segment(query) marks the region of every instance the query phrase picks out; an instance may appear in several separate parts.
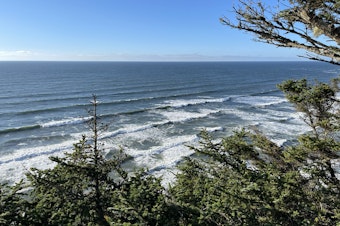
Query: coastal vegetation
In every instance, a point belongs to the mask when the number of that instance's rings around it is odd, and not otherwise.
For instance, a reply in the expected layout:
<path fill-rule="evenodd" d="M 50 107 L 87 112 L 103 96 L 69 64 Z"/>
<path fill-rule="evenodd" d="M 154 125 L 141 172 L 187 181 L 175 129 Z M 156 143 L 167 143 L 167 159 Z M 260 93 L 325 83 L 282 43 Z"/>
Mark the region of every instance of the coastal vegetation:
<path fill-rule="evenodd" d="M 97 97 L 93 95 L 92 106 L 88 123 L 91 136 L 84 136 L 74 144 L 73 150 L 62 157 L 50 157 L 56 165 L 49 169 L 29 169 L 26 179 L 14 185 L 0 184 L 0 225 L 340 225 L 340 176 L 335 166 L 339 158 L 340 143 L 339 130 L 339 120 L 338 79 L 333 79 L 330 83 L 312 82 L 303 79 L 283 81 L 278 87 L 299 113 L 304 121 L 310 128 L 310 132 L 298 137 L 288 145 L 280 146 L 273 142 L 256 128 L 236 130 L 232 135 L 216 140 L 205 129 L 199 134 L 200 140 L 199 145 L 191 147 L 195 152 L 195 156 L 187 157 L 178 165 L 179 171 L 174 182 L 165 189 L 161 184 L 161 180 L 144 169 L 133 171 L 127 171 L 124 164 L 129 157 L 121 149 L 108 158 L 105 153 L 105 144 L 101 143 L 100 134 L 106 127 L 99 118 Z M 261 3 L 249 0 L 239 2 L 239 6 L 235 7 L 236 20 L 235 24 L 226 18 L 221 19 L 222 23 L 228 26 L 255 34 L 260 41 L 283 47 L 303 48 L 309 52 L 305 57 L 334 64 L 340 65 L 340 23 L 339 19 L 340 1 L 323 0 L 311 1 L 298 0 L 278 1 L 278 5 L 272 8 Z"/>

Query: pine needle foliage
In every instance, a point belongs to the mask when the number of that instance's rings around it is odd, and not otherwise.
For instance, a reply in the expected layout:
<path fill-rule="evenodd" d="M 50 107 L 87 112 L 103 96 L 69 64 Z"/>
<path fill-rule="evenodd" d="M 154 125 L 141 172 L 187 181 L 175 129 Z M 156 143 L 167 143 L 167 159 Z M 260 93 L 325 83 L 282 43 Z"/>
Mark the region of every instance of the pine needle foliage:
<path fill-rule="evenodd" d="M 109 159 L 105 158 L 105 154 L 99 141 L 102 126 L 99 120 L 97 109 L 97 101 L 96 96 L 93 96 L 91 115 L 91 119 L 89 125 L 93 136 L 88 140 L 85 135 L 78 143 L 74 144 L 73 152 L 65 153 L 65 157 L 51 157 L 50 159 L 57 164 L 54 168 L 45 170 L 33 169 L 27 174 L 32 189 L 31 193 L 33 209 L 32 215 L 33 225 L 166 225 L 164 219 L 166 208 L 166 204 L 163 193 L 165 189 L 160 185 L 160 180 L 148 174 L 142 170 L 129 175 L 122 165 L 126 161 L 128 157 L 122 150 L 117 152 L 113 157 Z"/>
<path fill-rule="evenodd" d="M 129 158 L 121 149 L 108 159 L 99 136 L 107 126 L 101 123 L 97 111 L 98 102 L 97 97 L 93 96 L 89 125 L 91 136 L 84 136 L 74 144 L 72 152 L 66 153 L 61 157 L 50 157 L 56 166 L 47 170 L 31 169 L 27 174 L 27 182 L 21 182 L 12 186 L 5 184 L 0 184 L 0 225 L 175 225 L 335 225 L 340 226 L 340 176 L 335 167 L 335 162 L 340 160 L 339 105 L 337 84 L 340 79 L 336 79 L 329 84 L 318 82 L 310 84 L 306 79 L 285 81 L 278 87 L 301 115 L 301 117 L 310 128 L 310 132 L 298 137 L 296 142 L 287 146 L 278 146 L 258 130 L 242 129 L 217 141 L 206 131 L 201 132 L 199 145 L 191 147 L 197 155 L 185 158 L 179 166 L 180 171 L 176 176 L 176 180 L 167 190 L 161 186 L 161 179 L 151 175 L 144 169 L 127 173 L 122 164 Z M 235 20 L 221 17 L 221 22 L 227 26 L 254 34 L 259 41 L 282 47 L 303 49 L 307 51 L 306 58 L 339 65 L 340 21 L 339 22 L 340 0 L 288 0 L 268 1 L 240 0 L 234 8 Z"/>
<path fill-rule="evenodd" d="M 205 130 L 201 134 L 200 147 L 191 147 L 203 158 L 188 158 L 180 167 L 181 171 L 178 175 L 176 183 L 170 189 L 174 201 L 183 207 L 181 221 L 188 225 L 338 225 L 340 221 L 340 182 L 335 172 L 333 161 L 340 159 L 338 153 L 339 147 L 338 130 L 339 122 L 336 115 L 337 104 L 335 93 L 336 89 L 329 84 L 319 83 L 308 86 L 305 80 L 283 82 L 279 86 L 297 110 L 302 112 L 306 122 L 312 128 L 312 132 L 299 137 L 298 144 L 281 148 L 257 130 L 241 130 L 217 142 Z"/>

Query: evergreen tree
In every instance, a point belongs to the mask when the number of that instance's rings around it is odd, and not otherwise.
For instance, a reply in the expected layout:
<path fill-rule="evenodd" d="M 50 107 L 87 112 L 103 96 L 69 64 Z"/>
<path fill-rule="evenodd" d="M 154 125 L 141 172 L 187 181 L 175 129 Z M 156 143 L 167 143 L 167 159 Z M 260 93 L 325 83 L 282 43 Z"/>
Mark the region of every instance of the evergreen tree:
<path fill-rule="evenodd" d="M 320 83 L 310 84 L 305 80 L 289 80 L 278 86 L 297 110 L 302 114 L 302 118 L 311 129 L 310 133 L 299 136 L 295 145 L 280 147 L 271 141 L 258 130 L 245 130 L 237 131 L 231 136 L 215 141 L 205 130 L 201 134 L 201 141 L 199 147 L 191 147 L 199 157 L 187 157 L 179 167 L 181 171 L 177 176 L 177 181 L 166 191 L 161 185 L 161 179 L 148 174 L 146 169 L 128 173 L 122 165 L 129 157 L 121 150 L 116 152 L 112 158 L 106 158 L 100 139 L 100 132 L 107 127 L 100 123 L 97 111 L 98 100 L 93 96 L 90 125 L 91 137 L 84 136 L 75 144 L 72 152 L 65 153 L 64 157 L 50 157 L 57 166 L 46 170 L 33 169 L 27 174 L 28 184 L 19 183 L 13 186 L 0 185 L 0 225 L 340 225 L 340 189 L 339 176 L 334 168 L 334 163 L 339 157 L 340 140 L 339 135 L 339 109 L 336 80 L 332 84 Z M 283 47 L 290 47 L 303 49 L 309 52 L 306 57 L 339 65 L 340 54 L 339 50 L 340 32 L 339 12 L 340 2 L 336 0 L 279 0 L 274 7 L 267 6 L 260 1 L 242 0 L 235 9 L 237 23 L 233 23 L 225 17 L 221 19 L 222 23 L 231 27 L 255 34 L 260 41 Z"/>
<path fill-rule="evenodd" d="M 100 147 L 98 134 L 101 128 L 98 121 L 96 96 L 94 96 L 92 101 L 93 109 L 90 113 L 91 117 L 89 124 L 93 135 L 89 141 L 84 135 L 78 143 L 74 144 L 73 152 L 69 153 L 65 153 L 65 157 L 51 157 L 50 159 L 57 164 L 54 168 L 45 170 L 33 169 L 27 175 L 33 189 L 31 196 L 35 205 L 35 213 L 37 217 L 37 224 L 52 225 L 65 225 L 69 224 L 84 225 L 88 225 L 89 223 L 101 225 L 108 225 L 105 216 L 106 210 L 114 199 L 114 191 L 121 188 L 123 181 L 127 178 L 127 174 L 121 167 L 122 163 L 126 160 L 127 156 L 121 152 L 116 155 L 111 159 L 106 159 L 103 151 Z M 115 178 L 111 175 L 115 172 Z"/>
<path fill-rule="evenodd" d="M 99 138 L 100 133 L 105 126 L 100 123 L 97 111 L 97 100 L 94 95 L 92 103 L 93 109 L 90 113 L 91 119 L 89 124 L 92 132 L 92 137 L 88 140 L 84 135 L 78 143 L 74 144 L 74 150 L 70 153 L 65 153 L 65 157 L 51 157 L 50 159 L 57 164 L 54 168 L 45 170 L 33 169 L 27 175 L 32 187 L 31 197 L 33 206 L 31 213 L 33 225 L 149 225 L 166 225 L 165 217 L 167 217 L 167 207 L 164 194 L 164 188 L 160 185 L 160 180 L 144 172 L 135 172 L 130 175 L 123 169 L 122 164 L 127 160 L 128 156 L 121 151 L 117 152 L 112 158 L 106 159 L 103 151 L 100 147 Z"/>
<path fill-rule="evenodd" d="M 27 195 L 24 191 L 25 187 L 22 181 L 12 186 L 5 184 L 0 184 L 0 225 L 28 225 L 29 219 L 27 213 L 31 207 L 25 196 Z"/>
<path fill-rule="evenodd" d="M 339 102 L 336 97 L 337 88 L 334 84 L 316 83 L 311 85 L 305 80 L 289 80 L 277 86 L 285 93 L 287 99 L 295 106 L 296 110 L 302 113 L 303 119 L 310 127 L 312 132 L 300 136 L 296 145 L 285 147 L 279 147 L 258 131 L 239 131 L 219 142 L 214 142 L 207 132 L 202 132 L 201 147 L 192 147 L 201 158 L 189 158 L 180 166 L 181 172 L 177 177 L 177 181 L 170 190 L 173 197 L 173 201 L 182 207 L 182 223 L 194 225 L 340 225 L 340 184 L 334 168 L 334 161 L 339 161 Z M 280 0 L 269 6 L 260 1 L 240 1 L 238 6 L 233 9 L 236 14 L 236 23 L 226 18 L 221 19 L 222 23 L 231 27 L 255 34 L 259 41 L 282 47 L 290 47 L 303 49 L 309 52 L 306 57 L 315 60 L 323 61 L 339 65 L 340 54 L 338 45 L 340 40 L 339 1 L 319 0 L 321 1 Z"/>
<path fill-rule="evenodd" d="M 302 114 L 304 120 L 311 128 L 312 132 L 300 136 L 296 145 L 281 148 L 272 142 L 257 130 L 251 131 L 244 130 L 236 132 L 231 136 L 224 138 L 219 142 L 214 142 L 211 136 L 204 130 L 201 135 L 202 140 L 200 147 L 193 147 L 197 154 L 201 154 L 202 158 L 187 158 L 184 164 L 180 166 L 181 172 L 177 177 L 177 181 L 170 191 L 176 204 L 182 207 L 182 221 L 192 225 L 340 225 L 340 182 L 335 172 L 333 161 L 339 160 L 338 151 L 340 147 L 339 130 L 338 101 L 336 97 L 337 86 L 322 83 L 308 84 L 306 80 L 289 80 L 278 86 L 285 94 L 287 98 Z"/>
<path fill-rule="evenodd" d="M 340 198 L 339 181 L 335 177 L 333 169 L 322 155 L 323 152 L 336 151 L 339 143 L 334 142 L 331 150 L 324 149 L 325 139 L 321 139 L 322 145 L 309 142 L 302 142 L 295 146 L 284 148 L 277 145 L 258 132 L 253 132 L 242 130 L 229 137 L 224 138 L 219 142 L 214 143 L 212 139 L 206 131 L 202 133 L 201 146 L 193 149 L 200 154 L 201 158 L 189 158 L 180 166 L 181 172 L 177 177 L 177 181 L 170 190 L 175 203 L 182 207 L 181 211 L 182 217 L 181 221 L 188 225 L 335 225 L 340 222 Z M 316 161 L 310 161 L 308 151 L 319 154 L 320 159 Z"/>

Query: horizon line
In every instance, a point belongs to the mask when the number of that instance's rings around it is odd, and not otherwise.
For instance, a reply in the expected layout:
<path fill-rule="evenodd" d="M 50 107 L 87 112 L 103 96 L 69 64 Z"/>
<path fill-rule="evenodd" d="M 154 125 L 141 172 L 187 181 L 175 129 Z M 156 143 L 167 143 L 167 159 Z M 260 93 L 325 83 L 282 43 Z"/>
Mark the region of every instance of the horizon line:
<path fill-rule="evenodd" d="M 318 62 L 318 61 L 307 59 L 302 59 L 295 59 L 269 60 L 268 59 L 264 60 L 235 60 L 0 60 L 0 62 L 143 62 L 148 63 L 146 62 L 154 63 L 161 62 L 159 63 L 163 63 L 170 62 L 168 63 L 174 62 L 178 63 L 183 62 L 183 63 L 190 62 Z"/>

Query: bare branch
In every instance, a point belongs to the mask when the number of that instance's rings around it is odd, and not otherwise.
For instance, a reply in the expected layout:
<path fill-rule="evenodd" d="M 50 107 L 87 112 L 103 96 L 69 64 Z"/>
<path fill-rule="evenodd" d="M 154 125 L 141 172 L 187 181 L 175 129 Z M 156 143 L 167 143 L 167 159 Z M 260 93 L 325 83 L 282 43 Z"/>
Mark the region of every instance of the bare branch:
<path fill-rule="evenodd" d="M 279 5 L 275 6 L 276 12 L 273 7 L 265 6 L 262 2 L 249 0 L 247 1 L 240 0 L 240 6 L 234 8 L 234 12 L 236 16 L 237 23 L 233 23 L 226 17 L 220 19 L 221 23 L 230 27 L 252 33 L 256 35 L 258 41 L 275 45 L 279 47 L 283 47 L 303 49 L 310 53 L 316 54 L 318 57 L 307 55 L 306 58 L 316 60 L 327 62 L 338 65 L 340 65 L 340 50 L 338 45 L 340 44 L 340 26 L 339 17 L 340 5 L 339 1 L 325 0 L 306 1 L 304 0 L 291 0 L 288 2 L 284 0 L 279 1 Z"/>

